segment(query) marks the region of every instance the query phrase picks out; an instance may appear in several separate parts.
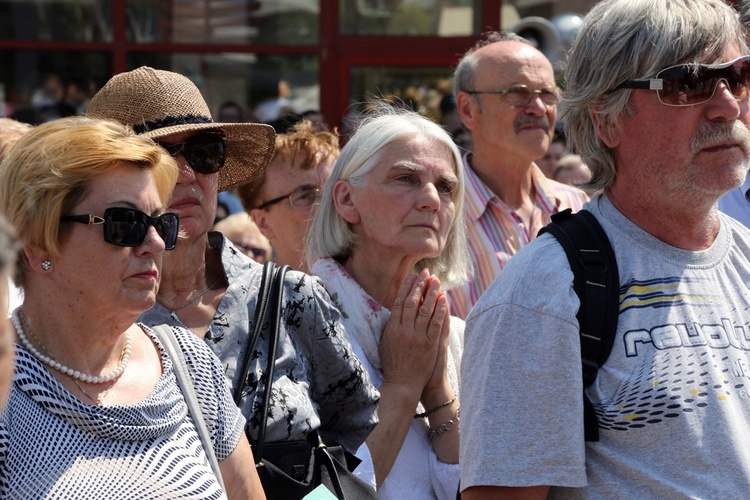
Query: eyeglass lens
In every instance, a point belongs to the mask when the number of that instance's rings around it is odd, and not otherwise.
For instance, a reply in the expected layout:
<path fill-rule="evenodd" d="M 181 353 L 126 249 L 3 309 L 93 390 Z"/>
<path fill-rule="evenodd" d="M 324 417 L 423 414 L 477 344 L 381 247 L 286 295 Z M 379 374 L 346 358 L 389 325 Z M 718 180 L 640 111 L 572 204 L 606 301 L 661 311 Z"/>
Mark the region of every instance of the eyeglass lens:
<path fill-rule="evenodd" d="M 534 90 L 524 85 L 519 85 L 508 88 L 505 94 L 509 103 L 516 106 L 527 106 L 537 94 L 546 106 L 554 106 L 558 104 L 560 99 L 558 93 L 550 89 L 544 89 Z"/>
<path fill-rule="evenodd" d="M 193 170 L 202 174 L 212 174 L 216 173 L 224 166 L 225 158 L 226 140 L 224 135 L 220 133 L 206 133 L 190 138 L 183 143 L 173 144 L 161 144 L 174 158 L 181 152 L 188 163 Z"/>
<path fill-rule="evenodd" d="M 713 96 L 719 81 L 724 81 L 735 98 L 740 99 L 747 98 L 749 94 L 750 78 L 750 58 L 744 57 L 735 61 L 716 67 L 711 67 L 704 65 L 683 65 L 667 68 L 658 73 L 656 77 L 662 79 L 662 89 L 657 91 L 659 98 L 664 104 L 673 105 L 689 105 L 702 103 L 710 100 Z"/>
<path fill-rule="evenodd" d="M 175 248 L 179 229 L 179 216 L 175 213 L 166 213 L 156 217 L 151 217 L 141 211 L 129 208 L 115 207 L 104 210 L 104 237 L 107 242 L 121 246 L 138 246 L 145 240 L 149 227 L 153 226 L 164 241 L 166 250 L 171 250 Z"/>
<path fill-rule="evenodd" d="M 320 190 L 316 188 L 317 189 L 309 189 L 301 191 L 294 193 L 289 197 L 291 206 L 294 208 L 308 208 L 312 206 L 319 198 Z"/>

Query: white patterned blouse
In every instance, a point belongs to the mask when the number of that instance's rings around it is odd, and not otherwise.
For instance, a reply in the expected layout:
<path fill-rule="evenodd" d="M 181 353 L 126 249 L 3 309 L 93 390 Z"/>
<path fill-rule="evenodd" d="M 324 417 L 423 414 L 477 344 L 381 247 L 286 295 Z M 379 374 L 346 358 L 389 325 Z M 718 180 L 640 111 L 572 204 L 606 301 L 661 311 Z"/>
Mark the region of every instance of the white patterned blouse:
<path fill-rule="evenodd" d="M 163 373 L 151 394 L 139 404 L 120 406 L 94 406 L 83 403 L 63 387 L 40 362 L 20 345 L 16 345 L 16 371 L 7 408 L 0 421 L 0 498 L 36 499 L 41 498 L 68 499 L 91 498 L 123 499 L 144 498 L 189 498 L 218 499 L 226 497 L 213 473 L 175 377 L 171 362 L 156 335 L 143 327 L 160 351 Z M 239 443 L 245 422 L 232 400 L 224 380 L 222 367 L 211 351 L 190 332 L 184 329 L 175 329 L 175 334 L 183 350 L 188 368 L 194 375 L 196 394 L 219 461 L 227 457 Z"/>

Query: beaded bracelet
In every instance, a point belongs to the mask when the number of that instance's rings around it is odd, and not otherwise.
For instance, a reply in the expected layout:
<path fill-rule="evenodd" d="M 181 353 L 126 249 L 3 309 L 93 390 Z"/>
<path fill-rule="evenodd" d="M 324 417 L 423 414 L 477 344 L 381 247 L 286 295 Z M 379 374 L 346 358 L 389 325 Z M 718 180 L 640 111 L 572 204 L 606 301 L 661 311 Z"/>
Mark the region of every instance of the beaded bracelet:
<path fill-rule="evenodd" d="M 423 418 L 427 418 L 431 414 L 453 403 L 457 398 L 455 395 L 452 399 L 423 413 L 419 413 L 414 415 L 414 419 Z"/>
<path fill-rule="evenodd" d="M 460 405 L 456 411 L 455 417 L 447 421 L 439 426 L 433 430 L 429 430 L 427 434 L 428 439 L 432 440 L 435 437 L 441 436 L 447 432 L 453 430 L 458 423 L 460 423 Z"/>

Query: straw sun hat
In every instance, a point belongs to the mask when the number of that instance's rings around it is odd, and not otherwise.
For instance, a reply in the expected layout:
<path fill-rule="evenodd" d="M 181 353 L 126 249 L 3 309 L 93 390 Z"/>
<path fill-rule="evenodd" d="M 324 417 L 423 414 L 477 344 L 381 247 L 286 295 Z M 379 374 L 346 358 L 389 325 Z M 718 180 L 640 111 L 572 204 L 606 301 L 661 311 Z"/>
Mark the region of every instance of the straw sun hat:
<path fill-rule="evenodd" d="M 91 100 L 86 114 L 91 117 L 112 119 L 133 127 L 136 133 L 153 139 L 187 131 L 218 129 L 224 131 L 226 138 L 225 165 L 219 172 L 218 191 L 225 191 L 249 182 L 261 176 L 274 154 L 275 131 L 270 125 L 251 123 L 214 123 L 206 103 L 197 87 L 186 77 L 176 73 L 143 66 L 135 70 L 119 74 L 111 78 Z"/>

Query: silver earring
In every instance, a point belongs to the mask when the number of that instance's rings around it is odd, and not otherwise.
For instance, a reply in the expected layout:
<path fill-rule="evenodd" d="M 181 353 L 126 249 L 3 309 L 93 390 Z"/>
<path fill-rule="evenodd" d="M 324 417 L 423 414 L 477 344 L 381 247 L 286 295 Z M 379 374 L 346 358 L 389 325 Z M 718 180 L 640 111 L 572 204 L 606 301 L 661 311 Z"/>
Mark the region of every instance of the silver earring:
<path fill-rule="evenodd" d="M 44 271 L 50 271 L 52 267 L 52 262 L 49 260 L 44 260 L 43 262 L 42 260 L 41 266 Z"/>

